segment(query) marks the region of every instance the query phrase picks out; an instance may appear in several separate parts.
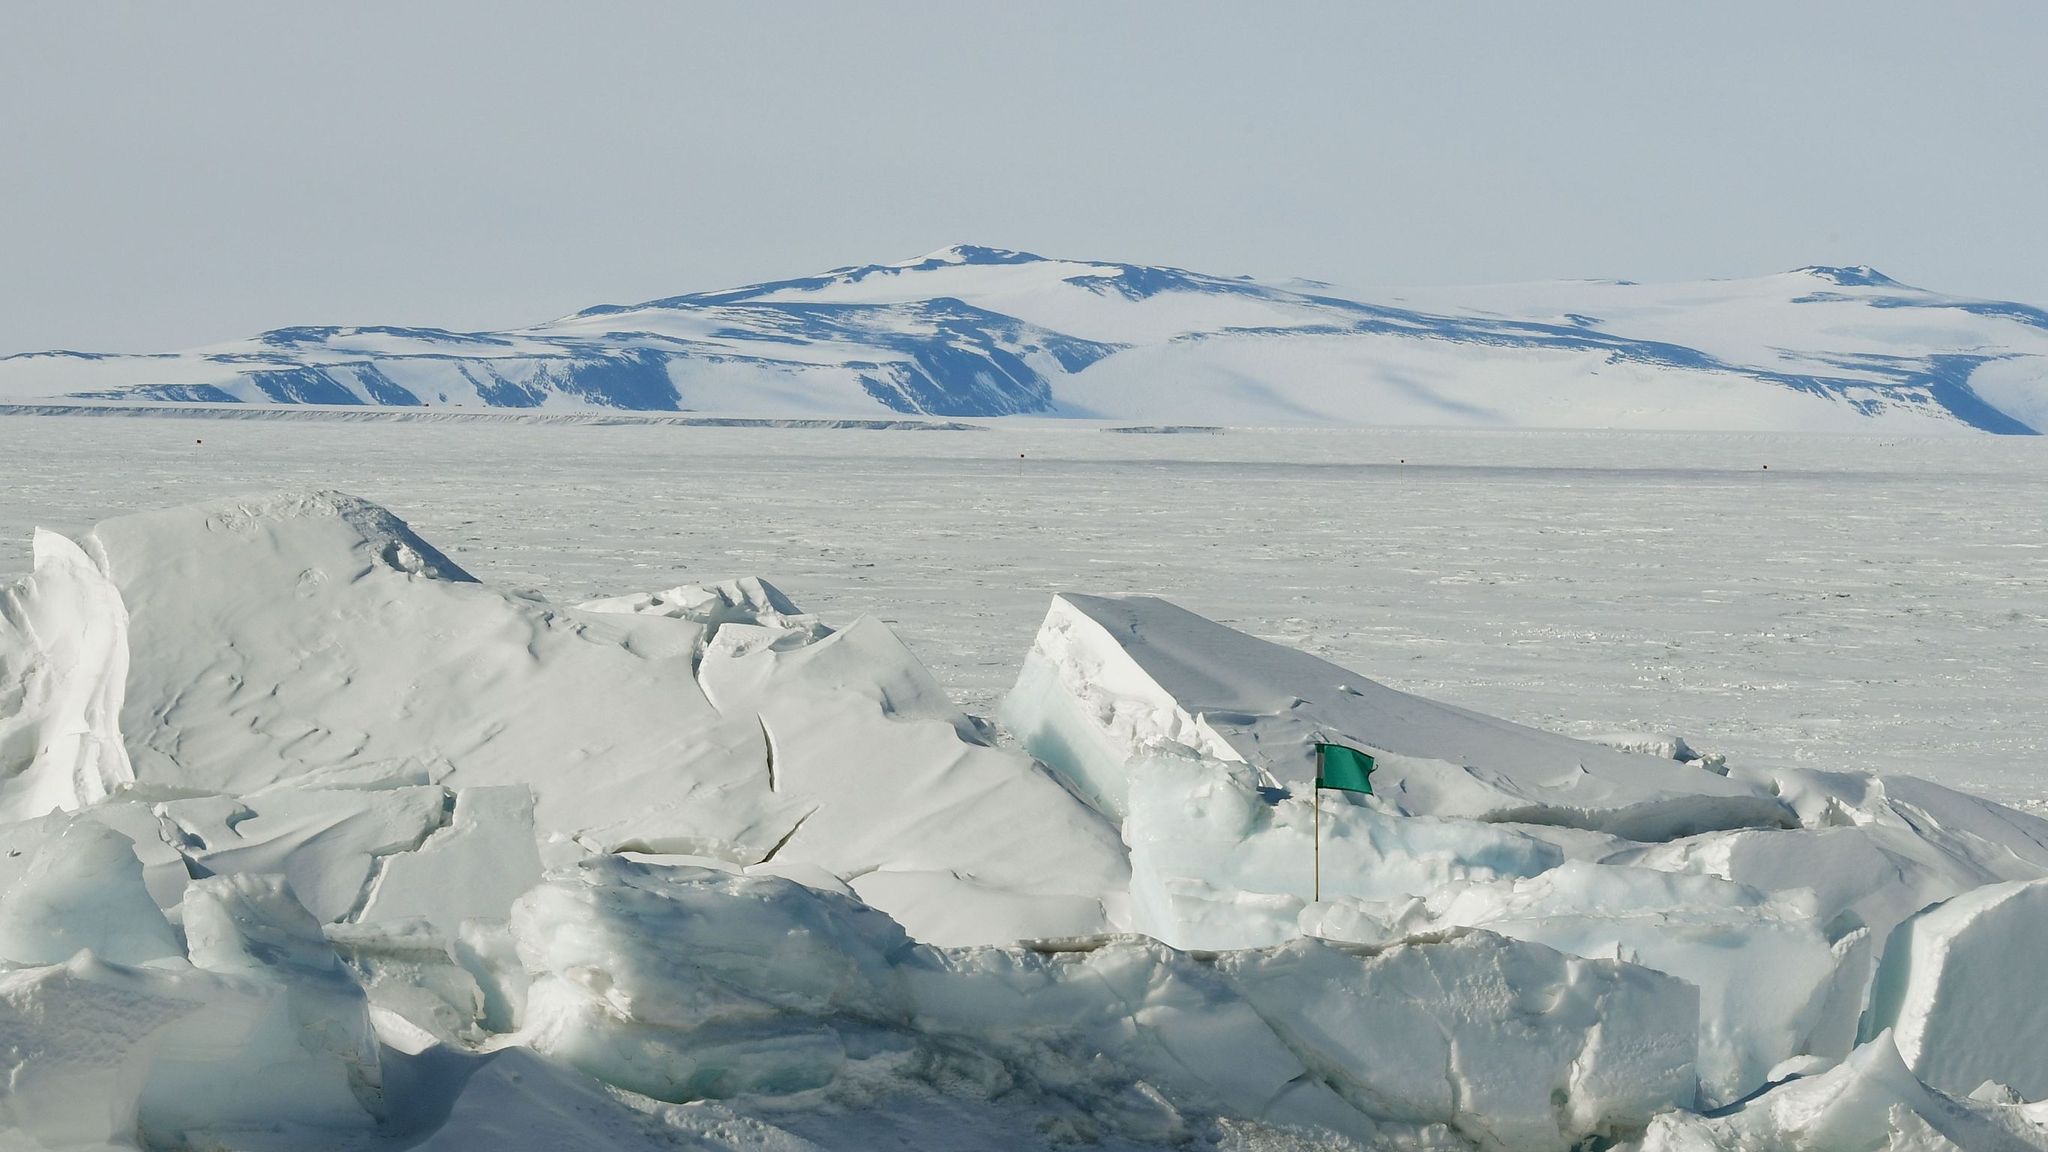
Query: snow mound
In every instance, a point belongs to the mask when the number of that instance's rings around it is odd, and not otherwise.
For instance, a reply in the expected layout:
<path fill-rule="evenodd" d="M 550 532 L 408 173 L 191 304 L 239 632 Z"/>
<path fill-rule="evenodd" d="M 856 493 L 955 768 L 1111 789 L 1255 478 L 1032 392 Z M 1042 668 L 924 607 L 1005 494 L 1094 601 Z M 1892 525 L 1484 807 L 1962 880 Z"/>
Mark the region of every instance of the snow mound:
<path fill-rule="evenodd" d="M 1056 596 L 1004 708 L 1004 719 L 1032 751 L 1108 812 L 1123 812 L 1132 758 L 1175 745 L 1212 757 L 1246 763 L 1263 784 L 1297 790 L 1312 781 L 1315 741 L 1345 743 L 1372 753 L 1379 763 L 1374 790 L 1405 814 L 1549 824 L 1606 831 L 1636 839 L 1665 839 L 1717 828 L 1793 825 L 1793 814 L 1764 788 L 1666 759 L 1624 753 L 1398 692 L 1307 654 L 1247 636 L 1154 597 Z"/>
<path fill-rule="evenodd" d="M 184 796 L 163 808 L 193 863 L 211 871 L 284 870 L 321 920 L 335 920 L 362 907 L 387 855 L 417 848 L 443 825 L 444 789 L 516 788 L 532 794 L 531 829 L 566 852 L 626 850 L 721 859 L 739 865 L 815 865 L 838 876 L 871 875 L 872 898 L 935 937 L 958 941 L 1098 931 L 1110 924 L 1103 904 L 1123 887 L 1126 867 L 1115 831 L 1023 756 L 989 747 L 885 625 L 869 619 L 833 633 L 758 579 L 601 601 L 566 611 L 478 584 L 388 512 L 340 493 L 235 500 L 105 521 L 85 541 L 130 610 L 124 731 L 141 791 Z M 1001 916 L 977 907 L 959 927 L 948 922 L 961 896 L 1015 893 Z M 400 862 L 384 902 L 418 879 Z M 490 898 L 501 917 L 511 888 Z"/>
<path fill-rule="evenodd" d="M 2041 1040 L 2048 1032 L 2048 1008 L 2037 993 L 2032 973 L 2014 963 L 2014 957 L 2038 957 L 2048 950 L 2048 879 L 1990 885 L 1961 894 L 1916 915 L 1890 936 L 1879 970 L 1866 1028 L 1892 1030 L 1904 1063 L 1929 1084 L 1953 1093 L 1967 1093 L 1989 1079 L 2005 1084 L 2028 1100 L 2048 1100 L 2048 1052 Z"/>
<path fill-rule="evenodd" d="M 525 785 L 534 790 L 540 827 L 585 835 L 607 847 L 627 839 L 661 840 L 690 796 L 691 764 L 710 777 L 739 771 L 759 748 L 758 732 L 724 725 L 698 689 L 688 660 L 646 660 L 557 611 L 474 583 L 388 513 L 346 495 L 324 493 L 225 502 L 109 520 L 84 542 L 122 592 L 131 614 L 131 670 L 122 724 L 141 786 L 238 796 L 276 785 L 363 787 L 394 784 Z"/>
<path fill-rule="evenodd" d="M 2048 1112 L 1993 1100 L 1957 1099 L 1929 1087 L 1908 1069 L 1888 1031 L 1862 1046 L 1838 1066 L 1814 1076 L 1793 1078 L 1712 1118 L 1673 1113 L 1657 1118 L 1640 1146 L 1640 1152 L 1706 1152 L 1824 1150 L 1828 1152 L 2033 1152 L 2048 1147 Z"/>
<path fill-rule="evenodd" d="M 86 950 L 64 963 L 0 971 L 0 1043 L 4 1043 L 4 1078 L 0 1078 L 0 1145 L 12 1149 L 133 1148 L 141 1123 L 140 1092 L 172 1024 L 204 1008 L 204 996 L 188 991 L 190 981 L 174 974 L 107 964 Z"/>

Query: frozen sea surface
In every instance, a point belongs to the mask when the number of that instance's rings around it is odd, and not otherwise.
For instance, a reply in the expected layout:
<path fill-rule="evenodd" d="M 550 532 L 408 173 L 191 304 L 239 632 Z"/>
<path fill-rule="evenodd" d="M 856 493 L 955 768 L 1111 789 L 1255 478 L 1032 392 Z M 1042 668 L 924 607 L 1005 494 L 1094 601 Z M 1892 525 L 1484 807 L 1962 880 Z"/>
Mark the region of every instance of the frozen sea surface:
<path fill-rule="evenodd" d="M 181 420 L 19 416 L 0 418 L 0 578 L 25 570 L 32 525 L 73 533 L 115 513 L 274 487 L 337 487 L 388 505 L 473 572 L 561 600 L 757 573 L 836 622 L 870 611 L 892 622 L 968 710 L 985 715 L 1010 682 L 1053 590 L 1155 593 L 1257 634 L 1299 646 L 1398 687 L 1565 732 L 1678 731 L 1702 749 L 1757 763 L 1911 772 L 2013 803 L 2048 805 L 2048 439 L 1887 440 L 1840 436 L 1373 430 L 1127 435 L 1068 425 L 1028 424 L 961 432 Z"/>

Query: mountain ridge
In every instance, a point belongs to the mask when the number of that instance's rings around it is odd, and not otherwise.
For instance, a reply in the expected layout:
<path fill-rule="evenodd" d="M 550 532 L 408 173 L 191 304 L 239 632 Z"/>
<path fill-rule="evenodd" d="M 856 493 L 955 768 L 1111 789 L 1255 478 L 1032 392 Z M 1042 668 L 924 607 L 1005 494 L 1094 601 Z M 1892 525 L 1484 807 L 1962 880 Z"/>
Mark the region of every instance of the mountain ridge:
<path fill-rule="evenodd" d="M 0 357 L 0 401 L 84 400 L 115 404 L 265 404 L 694 412 L 767 416 L 994 418 L 1025 415 L 1226 424 L 1445 424 L 1493 427 L 1779 428 L 2036 434 L 2048 428 L 2048 310 L 2022 303 L 1949 296 L 1902 284 L 1868 265 L 1814 265 L 1755 279 L 1659 285 L 1597 279 L 1355 295 L 1303 281 L 1280 284 L 1163 266 L 1052 258 L 1006 249 L 962 244 L 899 263 L 855 265 L 807 276 L 622 304 L 599 304 L 538 325 L 477 333 L 397 325 L 295 325 L 184 353 L 107 354 L 61 350 Z"/>

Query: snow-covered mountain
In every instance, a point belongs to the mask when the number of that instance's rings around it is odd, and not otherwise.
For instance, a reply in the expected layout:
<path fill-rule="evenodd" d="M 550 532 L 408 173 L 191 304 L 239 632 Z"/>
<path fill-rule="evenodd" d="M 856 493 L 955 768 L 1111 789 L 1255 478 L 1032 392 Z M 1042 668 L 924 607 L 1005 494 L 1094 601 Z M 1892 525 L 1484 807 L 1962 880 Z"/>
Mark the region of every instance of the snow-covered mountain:
<path fill-rule="evenodd" d="M 1868 267 L 1810 267 L 1757 279 L 1661 285 L 1589 280 L 1352 296 L 1312 283 L 1275 284 L 1160 267 L 1052 259 L 1021 252 L 962 245 L 916 260 L 627 305 L 601 305 L 537 327 L 478 333 L 399 327 L 294 327 L 183 354 L 32 353 L 0 358 L 0 402 L 73 398 L 101 401 L 689 411 L 766 416 L 1040 416 L 1221 424 L 1290 424 L 2034 432 L 2048 430 L 2048 310 L 2023 304 L 1949 296 L 1903 285 Z"/>

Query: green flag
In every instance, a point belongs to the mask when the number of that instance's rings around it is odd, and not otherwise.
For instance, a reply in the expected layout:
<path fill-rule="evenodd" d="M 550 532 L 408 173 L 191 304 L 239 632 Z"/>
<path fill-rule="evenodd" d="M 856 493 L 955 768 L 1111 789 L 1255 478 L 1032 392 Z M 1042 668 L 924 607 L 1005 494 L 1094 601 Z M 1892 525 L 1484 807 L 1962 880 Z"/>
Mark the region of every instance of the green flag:
<path fill-rule="evenodd" d="M 1316 787 L 1336 789 L 1372 795 L 1370 777 L 1375 767 L 1374 757 L 1343 745 L 1317 743 L 1316 747 L 1318 755 Z"/>

